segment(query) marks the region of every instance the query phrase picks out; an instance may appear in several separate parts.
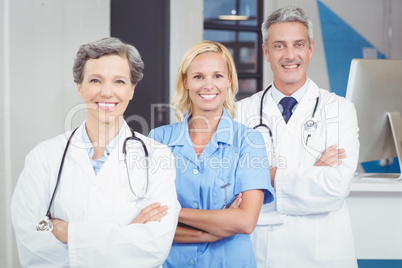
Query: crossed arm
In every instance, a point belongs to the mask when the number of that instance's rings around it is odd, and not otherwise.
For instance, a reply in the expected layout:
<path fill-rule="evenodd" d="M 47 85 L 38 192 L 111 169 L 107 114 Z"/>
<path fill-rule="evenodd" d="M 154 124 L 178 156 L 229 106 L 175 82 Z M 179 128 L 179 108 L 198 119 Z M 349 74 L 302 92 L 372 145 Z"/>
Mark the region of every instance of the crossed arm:
<path fill-rule="evenodd" d="M 174 237 L 174 242 L 185 243 L 192 243 L 213 242 L 226 237 L 241 233 L 244 234 L 249 234 L 254 230 L 262 204 L 264 196 L 264 190 L 250 190 L 239 194 L 232 203 L 229 208 L 218 210 L 204 210 L 185 208 L 181 209 L 179 217 L 179 224 Z"/>
<path fill-rule="evenodd" d="M 153 221 L 158 221 L 167 214 L 168 207 L 166 205 L 162 206 L 159 202 L 155 202 L 141 210 L 141 211 L 137 216 L 130 224 L 138 223 L 143 224 Z M 68 222 L 58 219 L 51 219 L 54 226 L 52 232 L 57 239 L 61 242 L 66 244 L 68 241 Z"/>
<path fill-rule="evenodd" d="M 342 163 L 342 159 L 346 158 L 345 149 L 339 148 L 336 144 L 329 147 L 322 153 L 320 158 L 316 163 L 314 166 L 318 167 L 319 166 L 329 166 L 331 167 L 339 165 Z M 271 169 L 270 170 L 271 184 L 274 188 L 275 176 L 277 168 L 275 167 Z"/>

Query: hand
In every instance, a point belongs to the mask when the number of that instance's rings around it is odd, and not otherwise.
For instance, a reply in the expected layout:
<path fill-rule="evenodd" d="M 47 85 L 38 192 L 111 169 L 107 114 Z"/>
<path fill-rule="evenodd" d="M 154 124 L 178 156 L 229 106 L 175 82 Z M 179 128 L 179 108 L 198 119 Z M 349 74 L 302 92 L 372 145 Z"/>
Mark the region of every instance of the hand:
<path fill-rule="evenodd" d="M 65 244 L 67 243 L 68 239 L 68 223 L 59 219 L 51 219 L 51 221 L 53 224 L 53 228 L 52 232 L 57 239 L 61 242 Z"/>
<path fill-rule="evenodd" d="M 338 150 L 337 145 L 332 145 L 323 152 L 320 158 L 315 165 L 316 166 L 329 166 L 334 167 L 341 164 L 343 162 L 340 160 L 346 158 L 345 150 L 343 149 L 339 149 Z"/>
<path fill-rule="evenodd" d="M 154 221 L 158 221 L 167 214 L 168 207 L 165 205 L 166 206 L 161 206 L 160 202 L 156 202 L 142 209 L 140 213 L 137 216 L 131 223 L 140 223 L 144 224 L 148 222 Z"/>
<path fill-rule="evenodd" d="M 241 204 L 242 200 L 242 193 L 239 193 L 236 197 L 235 199 L 228 208 L 231 209 L 239 208 Z"/>
<path fill-rule="evenodd" d="M 270 168 L 270 175 L 271 183 L 272 187 L 275 187 L 275 177 L 277 169 L 277 167 L 272 167 L 274 168 Z"/>

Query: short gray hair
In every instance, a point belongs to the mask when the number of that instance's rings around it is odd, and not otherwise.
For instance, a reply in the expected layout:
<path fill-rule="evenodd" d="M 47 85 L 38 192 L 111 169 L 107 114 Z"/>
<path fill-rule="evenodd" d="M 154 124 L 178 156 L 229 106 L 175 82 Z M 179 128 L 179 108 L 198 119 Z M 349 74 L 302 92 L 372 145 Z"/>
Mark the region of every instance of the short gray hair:
<path fill-rule="evenodd" d="M 304 10 L 300 8 L 292 6 L 287 6 L 279 9 L 271 13 L 263 23 L 261 28 L 263 41 L 263 42 L 267 48 L 268 42 L 267 44 L 268 38 L 268 30 L 271 25 L 277 23 L 293 22 L 297 22 L 301 23 L 306 27 L 309 40 L 309 44 L 310 46 L 313 39 L 313 25 L 311 21 L 307 16 Z"/>
<path fill-rule="evenodd" d="M 97 59 L 103 56 L 110 55 L 118 55 L 127 58 L 129 64 L 131 77 L 131 83 L 136 84 L 142 79 L 143 75 L 144 64 L 138 51 L 135 47 L 120 40 L 120 39 L 112 37 L 109 37 L 81 45 L 77 53 L 74 61 L 73 72 L 74 82 L 80 84 L 82 83 L 84 68 L 87 60 L 92 59 Z"/>

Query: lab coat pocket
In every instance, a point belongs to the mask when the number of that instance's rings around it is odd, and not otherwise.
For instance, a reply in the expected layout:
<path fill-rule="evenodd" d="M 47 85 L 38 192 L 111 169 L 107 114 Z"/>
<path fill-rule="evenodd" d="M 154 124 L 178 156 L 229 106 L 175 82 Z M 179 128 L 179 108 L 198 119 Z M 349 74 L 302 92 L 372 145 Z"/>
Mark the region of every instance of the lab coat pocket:
<path fill-rule="evenodd" d="M 326 147 L 326 138 L 323 136 L 318 136 L 318 134 L 314 133 L 305 135 L 303 143 L 304 150 L 303 155 L 303 161 L 302 166 L 308 165 L 309 166 L 314 165 L 318 160 L 321 156 L 322 152 L 325 151 Z"/>
<path fill-rule="evenodd" d="M 231 179 L 230 177 L 222 177 L 216 176 L 215 180 L 212 198 L 213 209 L 220 209 L 224 208 L 229 207 L 231 203 L 234 199 L 234 183 Z"/>

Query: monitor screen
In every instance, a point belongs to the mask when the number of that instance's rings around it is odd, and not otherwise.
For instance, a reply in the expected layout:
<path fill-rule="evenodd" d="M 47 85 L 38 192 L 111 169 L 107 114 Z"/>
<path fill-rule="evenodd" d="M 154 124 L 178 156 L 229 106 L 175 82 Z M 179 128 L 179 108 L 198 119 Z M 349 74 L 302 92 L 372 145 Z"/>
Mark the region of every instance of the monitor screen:
<path fill-rule="evenodd" d="M 396 147 L 391 129 L 390 122 L 386 112 L 398 112 L 402 115 L 402 60 L 372 59 L 352 59 L 347 88 L 346 98 L 352 102 L 356 108 L 359 127 L 360 153 L 359 158 L 359 162 L 365 162 L 382 159 L 396 157 Z M 401 120 L 394 120 L 400 122 Z"/>

